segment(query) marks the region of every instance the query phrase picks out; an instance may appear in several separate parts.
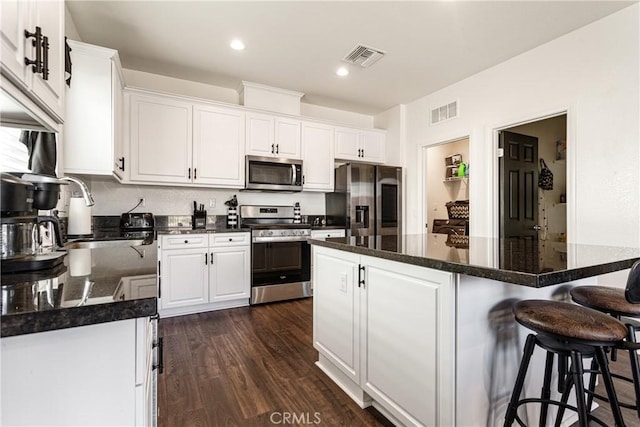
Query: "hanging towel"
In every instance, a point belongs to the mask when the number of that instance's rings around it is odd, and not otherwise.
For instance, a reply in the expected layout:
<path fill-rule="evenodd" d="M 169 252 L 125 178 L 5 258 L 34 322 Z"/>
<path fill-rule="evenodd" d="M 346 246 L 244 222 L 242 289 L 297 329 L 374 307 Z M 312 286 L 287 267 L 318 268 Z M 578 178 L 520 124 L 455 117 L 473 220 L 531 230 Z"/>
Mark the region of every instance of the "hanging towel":
<path fill-rule="evenodd" d="M 28 147 L 29 157 L 28 168 L 34 173 L 56 177 L 55 169 L 57 160 L 56 147 L 56 137 L 55 133 L 32 131 L 25 130 L 21 132 L 20 141 Z"/>

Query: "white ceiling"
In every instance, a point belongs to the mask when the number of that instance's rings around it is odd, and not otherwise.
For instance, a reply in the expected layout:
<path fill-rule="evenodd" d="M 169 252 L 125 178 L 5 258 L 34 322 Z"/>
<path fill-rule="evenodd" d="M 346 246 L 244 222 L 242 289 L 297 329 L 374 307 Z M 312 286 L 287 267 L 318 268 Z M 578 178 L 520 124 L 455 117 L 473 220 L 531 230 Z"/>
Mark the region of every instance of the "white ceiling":
<path fill-rule="evenodd" d="M 242 80 L 303 92 L 303 102 L 373 114 L 431 93 L 621 9 L 636 2 L 628 1 L 413 1 L 409 2 L 329 1 L 248 2 L 244 1 L 67 1 L 68 8 L 82 41 L 119 50 L 123 67 L 137 70 L 236 89 Z M 358 43 L 385 50 L 388 54 L 370 68 L 349 67 L 352 73 L 346 78 L 336 77 L 335 70 L 342 64 L 341 59 Z M 229 43 L 233 37 L 240 37 L 248 47 L 242 52 L 230 50 Z"/>

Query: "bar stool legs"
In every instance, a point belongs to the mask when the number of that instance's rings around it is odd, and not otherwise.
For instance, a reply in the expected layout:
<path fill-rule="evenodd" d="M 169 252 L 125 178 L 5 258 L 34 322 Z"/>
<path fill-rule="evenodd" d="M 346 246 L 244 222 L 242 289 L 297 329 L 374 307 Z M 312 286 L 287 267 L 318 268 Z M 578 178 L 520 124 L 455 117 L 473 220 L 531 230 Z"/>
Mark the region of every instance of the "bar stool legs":
<path fill-rule="evenodd" d="M 517 417 L 517 411 L 519 400 L 519 398 L 523 388 L 524 382 L 528 368 L 535 346 L 536 339 L 534 334 L 530 334 L 527 338 L 525 343 L 522 361 L 520 365 L 516 381 L 506 413 L 504 427 L 511 426 Z"/>

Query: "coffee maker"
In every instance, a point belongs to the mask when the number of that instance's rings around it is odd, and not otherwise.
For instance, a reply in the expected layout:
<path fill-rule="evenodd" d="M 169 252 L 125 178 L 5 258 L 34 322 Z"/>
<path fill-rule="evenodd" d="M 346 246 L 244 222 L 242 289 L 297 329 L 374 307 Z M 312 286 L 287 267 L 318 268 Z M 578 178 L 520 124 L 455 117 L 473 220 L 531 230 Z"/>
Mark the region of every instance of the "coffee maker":
<path fill-rule="evenodd" d="M 56 215 L 38 216 L 38 210 L 51 210 L 56 206 L 59 196 L 61 181 L 54 177 L 28 173 L 2 173 L 1 182 L 0 222 L 1 228 L 1 234 L 0 245 L 2 250 L 1 259 L 2 273 L 45 269 L 54 267 L 62 262 L 65 252 L 59 250 L 62 245 L 59 223 Z M 43 237 L 47 234 L 51 235 L 51 245 L 43 247 Z"/>

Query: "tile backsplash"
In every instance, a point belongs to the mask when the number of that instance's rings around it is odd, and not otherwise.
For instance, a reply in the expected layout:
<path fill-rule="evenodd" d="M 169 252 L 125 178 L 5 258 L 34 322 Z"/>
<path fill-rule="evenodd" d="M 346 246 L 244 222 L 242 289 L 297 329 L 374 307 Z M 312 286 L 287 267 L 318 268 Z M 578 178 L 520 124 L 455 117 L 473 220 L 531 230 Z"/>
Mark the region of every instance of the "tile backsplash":
<path fill-rule="evenodd" d="M 132 185 L 123 185 L 111 178 L 94 177 L 90 180 L 85 177 L 95 201 L 92 211 L 92 215 L 118 215 L 131 209 L 137 204 L 140 198 L 145 198 L 145 207 L 137 207 L 134 212 L 150 212 L 156 215 L 190 215 L 193 210 L 193 201 L 204 205 L 205 209 L 209 215 L 226 215 L 227 207 L 224 203 L 235 194 L 240 205 L 252 204 L 265 205 L 293 205 L 299 201 L 302 215 L 314 214 L 323 215 L 325 211 L 325 202 L 324 193 L 307 192 L 293 193 L 247 192 L 234 189 L 215 189 L 184 187 Z M 210 200 L 214 200 L 215 206 L 210 207 Z"/>

